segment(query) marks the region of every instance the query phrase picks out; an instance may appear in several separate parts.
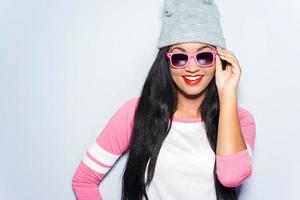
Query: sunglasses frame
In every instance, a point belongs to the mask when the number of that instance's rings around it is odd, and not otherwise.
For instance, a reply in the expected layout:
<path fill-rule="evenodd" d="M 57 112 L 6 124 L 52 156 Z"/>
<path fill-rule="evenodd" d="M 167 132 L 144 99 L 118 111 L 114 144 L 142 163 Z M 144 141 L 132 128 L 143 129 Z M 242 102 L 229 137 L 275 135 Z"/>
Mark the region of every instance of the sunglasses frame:
<path fill-rule="evenodd" d="M 216 50 L 208 50 L 202 51 L 204 50 L 200 51 L 202 50 L 192 53 L 182 52 L 174 52 L 176 53 L 170 52 L 166 52 L 165 54 L 169 61 L 169 62 L 173 68 L 178 69 L 182 69 L 186 67 L 190 61 L 191 57 L 193 57 L 195 61 L 196 61 L 199 66 L 205 68 L 213 66 L 216 60 L 216 55 L 218 54 Z M 188 59 L 185 65 L 178 67 L 174 66 L 171 58 L 174 54 L 184 54 L 188 56 Z M 201 53 L 206 53 L 209 52 L 213 54 L 213 60 L 211 64 L 205 65 L 199 63 L 196 56 Z"/>

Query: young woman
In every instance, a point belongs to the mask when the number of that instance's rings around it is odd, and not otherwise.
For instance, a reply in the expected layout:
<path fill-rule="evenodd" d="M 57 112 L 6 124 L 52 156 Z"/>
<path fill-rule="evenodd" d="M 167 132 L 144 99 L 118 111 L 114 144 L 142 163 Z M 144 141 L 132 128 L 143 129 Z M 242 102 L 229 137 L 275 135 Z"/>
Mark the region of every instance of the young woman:
<path fill-rule="evenodd" d="M 241 69 L 238 61 L 233 52 L 226 49 L 219 22 L 219 15 L 215 2 L 208 0 L 166 0 L 163 26 L 158 45 L 159 49 L 157 56 L 149 72 L 140 95 L 126 100 L 114 114 L 96 139 L 95 143 L 90 147 L 75 173 L 72 182 L 73 190 L 79 200 L 97 200 L 102 199 L 98 189 L 98 185 L 120 156 L 128 152 L 128 158 L 123 176 L 122 195 L 122 200 L 138 200 L 142 199 L 157 200 L 194 200 L 237 199 L 236 189 L 246 181 L 252 173 L 252 153 L 254 146 L 256 128 L 253 115 L 246 109 L 238 106 L 237 97 L 237 89 L 241 73 Z"/>

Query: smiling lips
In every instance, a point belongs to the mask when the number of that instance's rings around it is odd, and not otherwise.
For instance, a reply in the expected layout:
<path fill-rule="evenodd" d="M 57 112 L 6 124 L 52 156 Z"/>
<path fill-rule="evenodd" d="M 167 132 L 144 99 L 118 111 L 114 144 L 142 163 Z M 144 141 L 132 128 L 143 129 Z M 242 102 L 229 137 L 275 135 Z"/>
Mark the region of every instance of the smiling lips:
<path fill-rule="evenodd" d="M 193 76 L 189 75 L 184 75 L 182 76 L 185 82 L 190 85 L 195 85 L 201 82 L 201 81 L 203 77 L 203 75 L 197 75 Z"/>

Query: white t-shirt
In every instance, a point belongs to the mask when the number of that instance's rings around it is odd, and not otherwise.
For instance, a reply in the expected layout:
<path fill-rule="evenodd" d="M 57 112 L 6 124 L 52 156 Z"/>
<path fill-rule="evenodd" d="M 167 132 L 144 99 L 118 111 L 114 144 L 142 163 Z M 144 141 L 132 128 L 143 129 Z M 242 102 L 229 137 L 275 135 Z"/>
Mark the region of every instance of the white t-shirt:
<path fill-rule="evenodd" d="M 168 134 L 162 145 L 157 159 L 154 176 L 149 186 L 146 190 L 149 199 L 154 200 L 171 200 L 178 199 L 197 200 L 201 199 L 210 200 L 215 200 L 216 196 L 214 182 L 213 172 L 215 160 L 215 155 L 209 144 L 203 122 L 196 120 L 192 122 L 184 122 L 174 119 L 173 120 L 172 125 Z M 145 175 L 145 181 L 147 175 L 149 159 Z"/>

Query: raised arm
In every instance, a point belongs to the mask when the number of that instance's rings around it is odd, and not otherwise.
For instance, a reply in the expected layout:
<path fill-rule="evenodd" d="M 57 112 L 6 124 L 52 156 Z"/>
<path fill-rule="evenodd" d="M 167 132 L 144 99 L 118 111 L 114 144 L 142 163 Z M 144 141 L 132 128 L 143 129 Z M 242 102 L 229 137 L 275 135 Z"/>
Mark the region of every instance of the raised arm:
<path fill-rule="evenodd" d="M 243 150 L 230 155 L 216 155 L 216 170 L 217 176 L 219 180 L 224 186 L 231 187 L 236 187 L 240 185 L 246 181 L 250 177 L 252 173 L 252 153 L 254 146 L 256 134 L 256 125 L 255 120 L 253 116 L 246 108 L 238 107 L 238 113 L 240 125 L 243 137 L 247 148 Z"/>
<path fill-rule="evenodd" d="M 101 132 L 98 136 L 95 141 L 89 148 L 76 170 L 74 175 L 72 179 L 72 187 L 77 199 L 80 200 L 101 200 L 102 198 L 98 188 L 98 186 L 105 175 L 112 167 L 118 158 L 127 150 L 133 126 L 134 114 L 138 101 L 138 97 L 134 97 L 126 101 L 113 115 L 109 121 Z"/>

